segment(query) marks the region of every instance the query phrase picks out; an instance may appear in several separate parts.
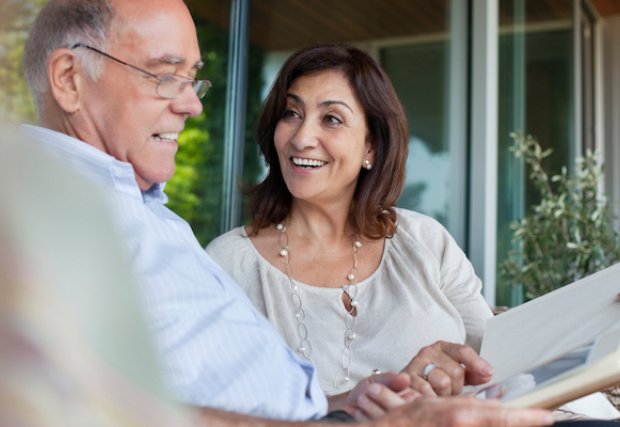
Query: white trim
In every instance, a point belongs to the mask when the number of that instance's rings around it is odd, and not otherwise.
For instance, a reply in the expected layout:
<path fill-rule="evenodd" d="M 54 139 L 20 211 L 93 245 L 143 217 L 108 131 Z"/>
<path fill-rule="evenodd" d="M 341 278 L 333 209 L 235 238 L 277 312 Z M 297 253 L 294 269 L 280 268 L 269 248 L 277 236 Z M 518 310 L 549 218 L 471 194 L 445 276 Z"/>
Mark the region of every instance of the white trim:
<path fill-rule="evenodd" d="M 593 96 L 593 107 L 594 121 L 592 124 L 594 127 L 594 150 L 602 154 L 601 162 L 605 163 L 605 95 L 604 90 L 605 86 L 604 53 L 604 26 L 602 17 L 590 0 L 586 0 L 584 5 L 593 17 L 591 36 L 594 42 L 592 59 L 593 61 L 593 76 L 594 84 L 592 98 Z M 605 182 L 602 182 L 599 190 L 604 193 L 605 189 Z"/>
<path fill-rule="evenodd" d="M 238 188 L 243 169 L 243 155 L 245 140 L 245 131 L 249 38 L 249 2 L 241 0 L 232 0 L 230 15 L 230 35 L 228 51 L 228 63 L 226 93 L 222 191 L 221 201 L 220 233 L 223 233 L 241 224 L 242 198 Z"/>
<path fill-rule="evenodd" d="M 573 136 L 574 140 L 570 159 L 575 159 L 582 156 L 583 152 L 583 109 L 582 105 L 583 99 L 582 92 L 583 86 L 582 57 L 583 59 L 582 32 L 583 28 L 582 21 L 581 1 L 573 0 L 573 97 Z"/>
<path fill-rule="evenodd" d="M 496 283 L 497 179 L 498 63 L 498 0 L 473 0 L 472 21 L 472 31 L 471 112 L 471 181 L 468 253 L 476 271 L 483 281 L 483 294 L 490 305 L 495 305 Z"/>
<path fill-rule="evenodd" d="M 605 147 L 604 157 L 605 163 L 605 177 L 606 193 L 610 196 L 616 218 L 620 217 L 620 120 L 617 120 L 620 116 L 620 49 L 620 16 L 613 16 L 603 21 L 604 77 L 604 99 Z"/>
<path fill-rule="evenodd" d="M 605 124 L 604 120 L 605 110 L 604 80 L 603 41 L 603 32 L 602 19 L 596 10 L 590 4 L 590 8 L 595 17 L 592 27 L 592 37 L 594 37 L 593 64 L 594 93 L 593 94 L 594 124 L 594 145 L 595 151 L 601 154 L 601 160 L 604 165 L 605 159 Z M 605 180 L 599 185 L 599 193 L 605 194 Z"/>
<path fill-rule="evenodd" d="M 520 31 L 522 31 L 528 34 L 530 33 L 547 32 L 557 30 L 567 30 L 573 28 L 572 20 L 568 19 L 568 20 L 541 21 L 539 22 L 519 22 Z M 510 24 L 502 25 L 499 29 L 499 35 L 512 35 L 515 30 L 515 24 Z"/>
<path fill-rule="evenodd" d="M 448 200 L 450 200 L 451 206 L 447 213 L 447 224 L 452 236 L 463 249 L 466 241 L 466 221 L 467 169 L 466 165 L 467 151 L 466 141 L 463 137 L 467 131 L 467 72 L 467 27 L 468 23 L 467 4 L 462 0 L 451 0 L 450 7 L 450 23 L 448 81 L 448 87 L 445 104 L 449 110 L 443 127 L 448 129 L 446 133 L 452 180 L 448 192 Z"/>

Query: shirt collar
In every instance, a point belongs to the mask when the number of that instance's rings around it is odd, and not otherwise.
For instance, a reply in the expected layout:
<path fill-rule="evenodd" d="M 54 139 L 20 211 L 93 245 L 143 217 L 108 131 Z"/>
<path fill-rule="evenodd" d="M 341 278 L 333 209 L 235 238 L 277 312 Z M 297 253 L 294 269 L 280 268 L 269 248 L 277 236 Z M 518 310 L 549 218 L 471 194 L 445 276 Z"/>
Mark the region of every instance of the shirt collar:
<path fill-rule="evenodd" d="M 155 184 L 146 191 L 141 191 L 135 177 L 135 171 L 130 163 L 121 161 L 106 153 L 82 141 L 57 131 L 33 125 L 22 125 L 21 128 L 23 132 L 39 142 L 49 151 L 67 161 L 81 173 L 101 183 L 112 186 L 117 190 L 133 197 L 139 197 L 146 203 L 159 203 L 164 204 L 169 200 L 163 191 L 165 183 Z"/>

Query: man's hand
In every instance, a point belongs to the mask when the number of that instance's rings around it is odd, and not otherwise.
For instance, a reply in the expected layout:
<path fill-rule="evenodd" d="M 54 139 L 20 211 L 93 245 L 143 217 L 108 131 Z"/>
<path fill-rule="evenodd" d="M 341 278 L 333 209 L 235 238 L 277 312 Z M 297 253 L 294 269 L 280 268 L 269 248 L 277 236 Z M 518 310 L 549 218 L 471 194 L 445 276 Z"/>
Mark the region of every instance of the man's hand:
<path fill-rule="evenodd" d="M 403 370 L 411 376 L 411 387 L 423 395 L 428 397 L 457 395 L 462 391 L 464 384 L 473 385 L 481 384 L 490 380 L 493 373 L 493 367 L 478 355 L 472 348 L 464 345 L 440 341 L 421 349 L 418 353 Z"/>
<path fill-rule="evenodd" d="M 488 400 L 481 400 L 469 397 L 451 397 L 447 398 L 417 398 L 413 403 L 390 410 L 386 416 L 372 423 L 374 427 L 393 426 L 403 427 L 407 426 L 424 427 L 524 427 L 541 426 L 553 424 L 554 420 L 549 411 L 537 409 L 518 409 L 501 406 L 498 401 Z"/>
<path fill-rule="evenodd" d="M 344 410 L 353 416 L 356 420 L 361 421 L 376 418 L 386 414 L 389 409 L 397 407 L 413 401 L 421 395 L 410 388 L 411 380 L 409 375 L 405 373 L 383 373 L 370 376 L 359 382 L 354 389 L 347 393 L 342 395 L 330 397 L 330 410 Z"/>

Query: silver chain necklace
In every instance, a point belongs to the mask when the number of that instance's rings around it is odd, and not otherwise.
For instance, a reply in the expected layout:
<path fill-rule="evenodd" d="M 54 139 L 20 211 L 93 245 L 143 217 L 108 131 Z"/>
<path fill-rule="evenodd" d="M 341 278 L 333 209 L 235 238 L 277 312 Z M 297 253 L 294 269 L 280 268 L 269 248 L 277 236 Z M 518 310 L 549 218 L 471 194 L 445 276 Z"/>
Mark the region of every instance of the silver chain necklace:
<path fill-rule="evenodd" d="M 347 281 L 342 287 L 343 293 L 349 298 L 349 307 L 345 306 L 344 323 L 345 327 L 344 338 L 344 345 L 341 360 L 341 370 L 334 379 L 334 388 L 350 381 L 350 369 L 353 358 L 352 344 L 357 337 L 355 331 L 355 323 L 359 307 L 357 299 L 358 291 L 357 281 L 358 265 L 358 253 L 363 244 L 356 235 L 353 245 L 353 262 L 352 269 L 346 277 Z M 312 353 L 312 345 L 308 338 L 308 331 L 305 321 L 305 314 L 299 286 L 294 282 L 291 271 L 289 242 L 286 225 L 281 223 L 275 227 L 279 233 L 280 248 L 279 255 L 283 258 L 292 300 L 294 307 L 294 315 L 297 326 L 298 343 L 297 352 L 309 360 Z"/>

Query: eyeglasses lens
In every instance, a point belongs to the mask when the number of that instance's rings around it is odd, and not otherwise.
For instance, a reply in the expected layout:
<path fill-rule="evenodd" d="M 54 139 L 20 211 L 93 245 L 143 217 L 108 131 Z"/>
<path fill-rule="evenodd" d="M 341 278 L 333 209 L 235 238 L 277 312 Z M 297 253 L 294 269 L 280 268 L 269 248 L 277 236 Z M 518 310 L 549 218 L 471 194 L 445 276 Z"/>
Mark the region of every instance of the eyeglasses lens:
<path fill-rule="evenodd" d="M 197 80 L 193 81 L 176 78 L 169 76 L 161 79 L 158 84 L 157 88 L 157 92 L 162 98 L 172 99 L 177 97 L 183 90 L 187 84 L 192 84 L 192 87 L 199 99 L 203 98 L 211 86 L 210 82 L 207 80 Z"/>

